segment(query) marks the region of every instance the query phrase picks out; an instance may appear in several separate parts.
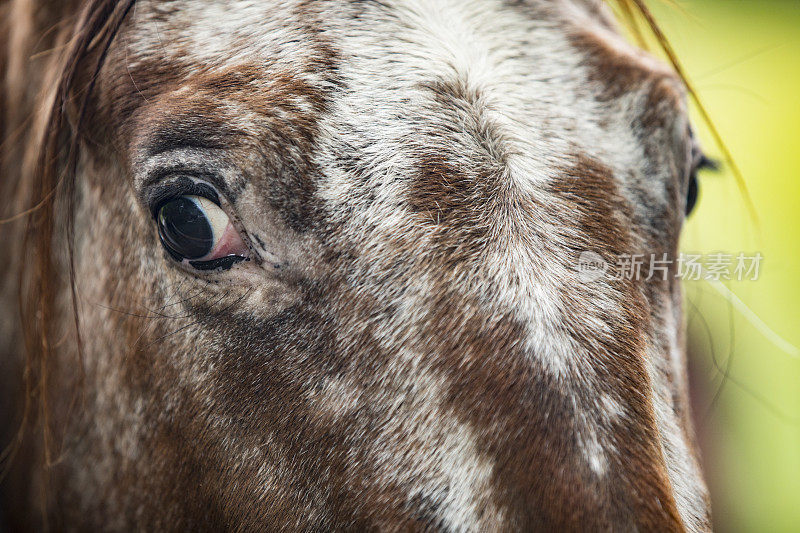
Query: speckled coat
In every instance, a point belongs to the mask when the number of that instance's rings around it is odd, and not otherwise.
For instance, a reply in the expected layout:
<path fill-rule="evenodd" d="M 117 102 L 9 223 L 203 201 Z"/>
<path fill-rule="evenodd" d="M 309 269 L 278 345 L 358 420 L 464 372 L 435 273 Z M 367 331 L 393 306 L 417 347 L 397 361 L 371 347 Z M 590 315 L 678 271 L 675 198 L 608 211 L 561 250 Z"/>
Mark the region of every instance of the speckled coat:
<path fill-rule="evenodd" d="M 71 200 L 54 210 L 51 245 L 35 252 L 52 254 L 51 299 L 31 300 L 23 218 L 2 227 L 9 240 L 0 343 L 6 442 L 18 442 L 4 486 L 4 517 L 12 527 L 79 530 L 404 531 L 703 531 L 710 528 L 709 507 L 688 417 L 680 284 L 673 278 L 613 276 L 616 258 L 628 254 L 676 254 L 695 148 L 688 122 L 683 84 L 675 73 L 621 39 L 607 7 L 588 0 L 388 0 L 55 2 L 16 0 L 3 3 L 4 218 L 32 206 L 37 138 L 79 139 Z M 223 209 L 249 249 L 249 259 L 224 270 L 201 271 L 175 261 L 162 249 L 153 219 L 153 197 L 186 175 L 214 187 Z M 82 114 L 79 110 L 100 52 L 91 44 L 75 66 L 59 135 L 48 130 L 48 92 L 58 103 L 73 35 L 103 29 L 85 22 L 95 15 L 120 20 Z M 47 359 L 40 356 L 23 380 L 25 328 L 42 317 L 37 301 L 48 302 Z M 609 262 L 609 275 L 587 282 L 575 269 L 579 253 L 589 250 Z M 76 308 L 71 305 L 66 241 L 73 245 Z M 73 312 L 77 311 L 82 346 L 79 351 Z M 22 283 L 12 273 L 22 263 Z"/>

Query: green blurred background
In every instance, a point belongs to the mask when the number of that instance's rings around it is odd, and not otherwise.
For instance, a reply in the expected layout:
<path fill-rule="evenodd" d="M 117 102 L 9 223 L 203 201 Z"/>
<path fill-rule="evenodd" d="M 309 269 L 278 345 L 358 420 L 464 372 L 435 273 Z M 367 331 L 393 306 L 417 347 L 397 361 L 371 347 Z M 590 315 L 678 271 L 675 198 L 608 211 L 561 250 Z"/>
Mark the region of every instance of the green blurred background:
<path fill-rule="evenodd" d="M 685 252 L 761 252 L 764 257 L 758 281 L 732 281 L 726 284 L 772 330 L 794 346 L 800 345 L 800 268 L 800 117 L 800 0 L 693 0 L 678 2 L 651 0 L 649 4 L 689 75 L 714 122 L 741 169 L 758 216 L 758 225 L 748 214 L 744 199 L 729 169 L 717 174 L 702 174 L 699 205 L 686 226 L 681 247 Z M 704 453 L 704 466 L 712 494 L 716 531 L 800 532 L 800 359 L 774 344 L 705 281 L 686 281 L 690 363 L 695 394 L 695 416 Z M 694 120 L 707 153 L 721 155 L 696 112 Z"/>

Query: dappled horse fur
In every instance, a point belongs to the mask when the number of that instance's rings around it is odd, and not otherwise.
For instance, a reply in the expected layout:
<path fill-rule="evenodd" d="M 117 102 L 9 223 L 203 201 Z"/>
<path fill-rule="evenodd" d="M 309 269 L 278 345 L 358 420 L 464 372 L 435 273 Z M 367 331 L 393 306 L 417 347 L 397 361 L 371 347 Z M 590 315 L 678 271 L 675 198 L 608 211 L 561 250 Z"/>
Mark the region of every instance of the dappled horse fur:
<path fill-rule="evenodd" d="M 680 286 L 674 278 L 614 276 L 619 256 L 676 254 L 694 150 L 679 76 L 620 38 L 608 7 L 590 0 L 325 2 L 174 0 L 58 2 L 16 0 L 3 5 L 3 195 L 4 241 L 9 243 L 3 287 L 1 356 L 6 453 L 2 519 L 13 529 L 139 529 L 528 531 L 533 530 L 699 531 L 710 529 L 709 504 L 694 448 L 687 401 Z M 248 259 L 225 270 L 198 270 L 164 252 L 153 219 L 154 203 L 178 176 L 211 186 L 248 249 Z M 610 265 L 609 275 L 589 282 L 575 268 L 583 251 L 594 251 Z"/>

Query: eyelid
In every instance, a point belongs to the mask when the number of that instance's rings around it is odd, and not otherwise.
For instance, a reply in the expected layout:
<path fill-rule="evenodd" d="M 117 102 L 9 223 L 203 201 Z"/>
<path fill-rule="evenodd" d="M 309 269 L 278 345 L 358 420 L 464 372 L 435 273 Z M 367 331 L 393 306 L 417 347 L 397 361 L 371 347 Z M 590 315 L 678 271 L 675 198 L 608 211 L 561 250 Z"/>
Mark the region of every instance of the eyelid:
<path fill-rule="evenodd" d="M 220 197 L 215 187 L 190 175 L 176 175 L 160 182 L 149 190 L 146 199 L 151 215 L 155 218 L 161 206 L 169 201 L 182 196 L 197 196 L 206 198 L 217 205 L 221 207 Z"/>

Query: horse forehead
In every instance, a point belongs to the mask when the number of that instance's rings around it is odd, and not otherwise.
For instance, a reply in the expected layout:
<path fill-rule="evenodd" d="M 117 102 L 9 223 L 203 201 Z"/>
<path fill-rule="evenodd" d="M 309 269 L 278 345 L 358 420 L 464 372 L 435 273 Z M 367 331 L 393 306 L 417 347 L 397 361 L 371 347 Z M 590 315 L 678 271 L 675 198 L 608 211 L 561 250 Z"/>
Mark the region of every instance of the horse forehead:
<path fill-rule="evenodd" d="M 245 1 L 179 0 L 164 4 L 148 3 L 137 6 L 132 16 L 134 29 L 125 40 L 132 53 L 124 59 L 129 63 L 155 59 L 188 71 L 208 70 L 238 64 L 256 64 L 268 73 L 274 68 L 314 77 L 308 66 L 332 67 L 320 62 L 320 55 L 336 54 L 337 64 L 357 94 L 370 98 L 369 88 L 393 92 L 395 105 L 406 103 L 396 97 L 403 89 L 431 79 L 459 77 L 489 95 L 505 94 L 516 106 L 525 102 L 524 95 L 536 97 L 540 114 L 564 119 L 587 116 L 585 108 L 575 105 L 587 95 L 586 84 L 613 84 L 622 89 L 612 96 L 639 89 L 643 82 L 654 76 L 677 79 L 671 71 L 645 55 L 638 53 L 616 34 L 598 1 L 533 1 L 514 3 L 495 1 L 438 1 L 400 0 L 392 2 L 286 2 L 271 6 Z"/>
<path fill-rule="evenodd" d="M 621 153 L 640 142 L 628 128 L 607 131 L 623 106 L 608 105 L 608 101 L 640 90 L 655 78 L 669 79 L 678 106 L 683 93 L 674 75 L 658 63 L 636 52 L 614 33 L 595 2 L 529 2 L 511 6 L 501 2 L 441 1 L 286 3 L 264 6 L 259 3 L 185 0 L 162 5 L 147 3 L 133 13 L 134 30 L 126 36 L 125 66 L 139 93 L 139 73 L 154 79 L 166 71 L 181 71 L 181 96 L 189 99 L 193 81 L 218 71 L 212 95 L 224 99 L 237 84 L 224 83 L 224 72 L 248 71 L 249 79 L 268 93 L 282 80 L 293 79 L 280 90 L 279 98 L 308 97 L 311 88 L 317 101 L 306 101 L 313 106 L 324 99 L 327 116 L 300 117 L 319 122 L 319 141 L 323 149 L 365 148 L 376 171 L 411 172 L 410 165 L 420 162 L 408 153 L 433 150 L 448 157 L 428 158 L 428 162 L 449 160 L 449 166 L 456 169 L 491 163 L 508 170 L 507 177 L 518 187 L 531 190 L 543 184 L 576 155 L 603 162 L 613 173 L 631 162 Z M 145 83 L 168 86 L 169 82 L 151 80 Z M 206 107 L 206 115 L 217 113 Z"/>

